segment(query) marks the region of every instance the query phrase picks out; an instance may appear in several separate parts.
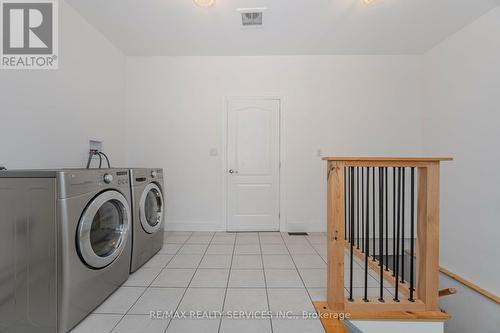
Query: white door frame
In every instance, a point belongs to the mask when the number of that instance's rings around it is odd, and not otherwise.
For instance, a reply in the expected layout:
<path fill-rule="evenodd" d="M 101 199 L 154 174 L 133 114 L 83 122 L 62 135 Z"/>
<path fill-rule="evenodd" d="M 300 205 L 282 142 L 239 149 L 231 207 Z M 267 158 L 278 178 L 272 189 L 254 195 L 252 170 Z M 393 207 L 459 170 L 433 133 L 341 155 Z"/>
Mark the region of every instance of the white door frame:
<path fill-rule="evenodd" d="M 228 143 L 228 109 L 229 101 L 241 99 L 272 100 L 278 100 L 280 105 L 279 110 L 279 164 L 280 162 L 278 185 L 279 201 L 278 199 L 279 213 L 279 230 L 280 232 L 285 230 L 286 213 L 283 205 L 285 189 L 284 182 L 284 173 L 286 169 L 285 160 L 285 143 L 284 136 L 285 132 L 284 121 L 285 117 L 284 106 L 284 99 L 282 96 L 274 95 L 257 95 L 245 96 L 239 95 L 237 96 L 226 96 L 223 100 L 222 125 L 223 130 L 222 137 L 222 168 L 221 172 L 222 178 L 222 222 L 219 229 L 222 231 L 227 231 L 228 214 L 227 213 L 228 190 L 227 173 L 227 157 L 228 151 L 227 147 Z"/>

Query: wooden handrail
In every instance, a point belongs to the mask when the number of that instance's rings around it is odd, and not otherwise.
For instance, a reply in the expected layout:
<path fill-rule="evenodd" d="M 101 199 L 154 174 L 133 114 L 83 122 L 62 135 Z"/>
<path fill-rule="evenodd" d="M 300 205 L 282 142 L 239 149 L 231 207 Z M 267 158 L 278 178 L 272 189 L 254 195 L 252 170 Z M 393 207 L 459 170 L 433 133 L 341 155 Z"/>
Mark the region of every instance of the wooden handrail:
<path fill-rule="evenodd" d="M 447 161 L 451 161 L 454 159 L 451 157 L 323 157 L 322 160 L 329 161 L 341 161 L 345 162 L 354 161 L 368 161 L 389 162 L 432 162 Z"/>
<path fill-rule="evenodd" d="M 464 278 L 459 275 L 448 270 L 442 267 L 440 267 L 440 272 L 446 275 L 464 285 L 478 293 L 495 302 L 500 305 L 500 297 L 484 289 Z"/>
<path fill-rule="evenodd" d="M 455 294 L 457 293 L 457 290 L 454 288 L 447 288 L 439 291 L 439 297 L 442 297 Z"/>
<path fill-rule="evenodd" d="M 362 313 L 384 313 L 399 311 L 403 314 L 428 312 L 433 314 L 440 311 L 438 302 L 439 292 L 439 264 L 438 260 L 439 246 L 439 178 L 441 161 L 451 161 L 452 157 L 323 157 L 328 164 L 327 172 L 328 186 L 327 196 L 328 234 L 327 305 L 328 311 L 337 312 Z M 406 295 L 399 298 L 373 299 L 363 300 L 355 297 L 348 299 L 344 296 L 344 252 L 346 231 L 345 226 L 346 206 L 345 179 L 348 169 L 353 176 L 354 167 L 359 168 L 372 168 L 375 176 L 375 168 L 379 168 L 379 178 L 383 173 L 383 169 L 392 168 L 412 168 L 417 175 L 415 204 L 416 228 L 417 277 L 415 281 L 413 298 L 409 300 Z M 380 271 L 381 276 L 390 283 L 395 282 L 403 294 L 407 294 L 411 287 L 405 282 L 400 282 L 389 272 Z M 369 266 L 376 269 L 378 264 L 376 256 L 367 261 Z M 354 255 L 358 257 L 366 256 L 365 252 L 353 249 Z M 448 318 L 445 313 L 439 318 Z M 359 209 L 357 220 L 359 231 Z M 375 191 L 375 179 L 372 190 Z"/>
<path fill-rule="evenodd" d="M 457 274 L 450 271 L 444 267 L 440 266 L 440 272 L 471 289 L 483 296 L 499 304 L 500 304 L 500 297 L 489 291 L 468 280 Z M 406 250 L 405 253 L 410 256 L 410 252 Z M 456 293 L 455 288 L 447 288 L 455 290 L 452 294 Z"/>

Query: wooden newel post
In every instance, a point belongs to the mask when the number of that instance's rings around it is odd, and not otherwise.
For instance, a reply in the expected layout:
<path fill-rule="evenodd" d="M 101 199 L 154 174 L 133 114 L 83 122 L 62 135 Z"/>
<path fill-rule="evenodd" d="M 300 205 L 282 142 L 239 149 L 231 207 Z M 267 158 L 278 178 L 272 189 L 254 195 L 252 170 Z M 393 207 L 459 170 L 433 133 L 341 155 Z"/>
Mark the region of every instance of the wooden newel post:
<path fill-rule="evenodd" d="M 344 196 L 344 163 L 335 161 L 328 162 L 327 217 L 327 230 L 328 238 L 327 242 L 328 250 L 327 287 L 327 301 L 330 310 L 338 312 L 345 312 L 344 281 L 344 252 L 345 234 L 344 221 L 345 215 Z"/>
<path fill-rule="evenodd" d="M 433 162 L 424 167 L 418 169 L 418 200 L 417 223 L 417 297 L 424 302 L 428 311 L 435 311 L 439 310 L 438 300 L 439 288 L 439 204 L 440 166 L 440 162 Z"/>

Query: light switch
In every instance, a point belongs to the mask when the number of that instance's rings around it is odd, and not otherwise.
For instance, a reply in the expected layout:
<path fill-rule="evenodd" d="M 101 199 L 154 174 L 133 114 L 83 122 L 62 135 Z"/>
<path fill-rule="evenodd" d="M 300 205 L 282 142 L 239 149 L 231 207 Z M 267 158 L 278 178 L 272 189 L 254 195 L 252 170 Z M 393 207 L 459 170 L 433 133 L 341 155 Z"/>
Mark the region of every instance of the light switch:
<path fill-rule="evenodd" d="M 218 156 L 218 149 L 216 148 L 211 148 L 209 154 L 211 154 L 209 155 L 213 157 Z"/>

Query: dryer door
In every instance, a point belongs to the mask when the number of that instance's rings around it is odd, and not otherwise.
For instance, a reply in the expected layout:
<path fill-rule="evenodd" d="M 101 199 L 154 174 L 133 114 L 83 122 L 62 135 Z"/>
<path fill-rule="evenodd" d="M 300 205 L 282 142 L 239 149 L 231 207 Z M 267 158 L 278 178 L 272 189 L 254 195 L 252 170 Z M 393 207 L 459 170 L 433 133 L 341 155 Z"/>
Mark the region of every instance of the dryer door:
<path fill-rule="evenodd" d="M 143 229 L 148 233 L 154 233 L 160 229 L 163 217 L 164 207 L 164 202 L 161 190 L 156 183 L 149 183 L 145 188 L 141 196 L 139 203 L 139 211 L 140 221 Z"/>
<path fill-rule="evenodd" d="M 110 190 L 102 193 L 92 200 L 83 213 L 79 223 L 77 234 L 77 244 L 80 255 L 86 264 L 91 267 L 97 269 L 102 268 L 112 263 L 122 252 L 126 244 L 129 230 L 131 217 L 129 204 L 124 196 L 116 190 Z"/>

